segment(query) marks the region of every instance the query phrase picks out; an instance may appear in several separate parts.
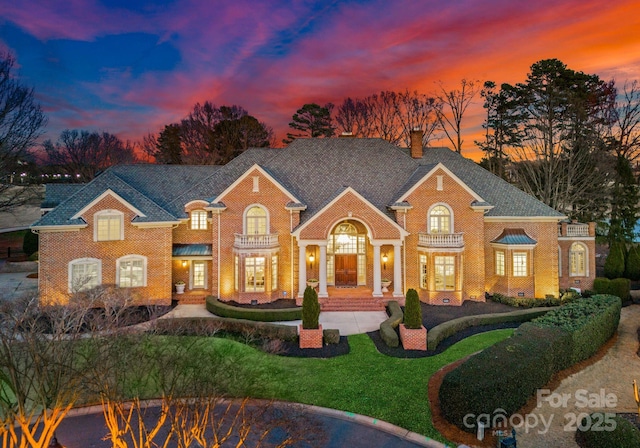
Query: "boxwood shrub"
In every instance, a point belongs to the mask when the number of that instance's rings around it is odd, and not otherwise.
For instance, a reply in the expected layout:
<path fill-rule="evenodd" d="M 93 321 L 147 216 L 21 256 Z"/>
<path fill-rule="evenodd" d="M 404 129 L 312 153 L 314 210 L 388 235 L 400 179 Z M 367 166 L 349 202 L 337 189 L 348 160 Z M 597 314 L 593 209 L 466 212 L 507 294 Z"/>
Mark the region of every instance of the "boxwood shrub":
<path fill-rule="evenodd" d="M 616 427 L 611 431 L 607 430 L 590 430 L 595 422 L 601 422 L 604 417 L 602 413 L 595 413 L 590 415 L 590 422 L 585 418 L 580 423 L 576 432 L 576 440 L 582 448 L 635 448 L 640 447 L 640 430 L 634 425 L 622 417 L 618 416 L 612 417 Z M 606 419 L 601 427 L 608 428 Z M 581 428 L 589 428 L 589 430 L 581 430 Z"/>
<path fill-rule="evenodd" d="M 469 420 L 465 425 L 464 416 L 469 415 L 492 414 L 501 408 L 508 416 L 519 410 L 538 389 L 544 387 L 551 378 L 552 374 L 588 357 L 595 353 L 601 345 L 613 335 L 619 322 L 621 302 L 617 296 L 595 296 L 588 299 L 582 299 L 559 308 L 552 309 L 546 314 L 520 326 L 509 339 L 503 340 L 472 357 L 445 376 L 439 392 L 442 411 L 447 420 L 466 431 L 475 432 L 475 422 Z"/>
<path fill-rule="evenodd" d="M 276 339 L 294 341 L 298 338 L 297 327 L 292 325 L 285 325 L 232 318 L 210 317 L 212 318 L 198 317 L 193 317 L 189 318 L 181 318 L 159 319 L 155 320 L 150 330 L 158 334 L 175 335 L 191 335 L 204 336 L 215 335 L 217 332 L 222 331 L 233 334 L 244 335 L 249 334 L 257 338 Z"/>
<path fill-rule="evenodd" d="M 390 317 L 380 324 L 380 331 L 381 337 L 387 346 L 392 347 L 399 347 L 399 337 L 395 330 L 403 320 L 403 313 L 401 308 L 397 301 L 390 301 L 387 306 Z"/>
<path fill-rule="evenodd" d="M 212 296 L 206 297 L 206 306 L 207 310 L 216 316 L 266 322 L 289 321 L 302 319 L 302 308 L 298 307 L 294 308 L 274 309 L 243 308 L 234 306 L 221 302 Z"/>
<path fill-rule="evenodd" d="M 611 280 L 607 278 L 598 277 L 594 281 L 594 290 L 599 294 L 607 294 L 616 296 L 621 298 L 623 302 L 627 301 L 630 295 L 630 280 L 623 278 L 618 278 Z"/>
<path fill-rule="evenodd" d="M 549 307 L 558 306 L 576 300 L 578 297 L 578 293 L 573 292 L 562 294 L 562 297 L 548 297 L 543 299 L 539 298 L 514 297 L 503 295 L 497 292 L 490 296 L 490 300 L 495 302 L 504 304 L 515 307 L 527 308 L 542 307 Z"/>
<path fill-rule="evenodd" d="M 505 313 L 496 313 L 462 317 L 450 320 L 434 327 L 428 331 L 427 340 L 428 350 L 435 350 L 440 342 L 460 331 L 472 326 L 489 325 L 508 322 L 524 322 L 546 314 L 552 308 L 537 308 L 535 309 L 523 309 Z"/>

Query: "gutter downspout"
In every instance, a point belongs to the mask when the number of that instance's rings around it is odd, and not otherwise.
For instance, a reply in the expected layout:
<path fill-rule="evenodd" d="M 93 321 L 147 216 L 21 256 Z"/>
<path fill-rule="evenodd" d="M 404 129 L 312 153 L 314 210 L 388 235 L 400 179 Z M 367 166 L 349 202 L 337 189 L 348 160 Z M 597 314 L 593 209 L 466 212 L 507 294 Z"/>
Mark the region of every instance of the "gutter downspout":
<path fill-rule="evenodd" d="M 289 210 L 290 212 L 290 298 L 294 298 L 294 275 L 293 254 L 293 246 L 294 238 L 292 234 L 293 228 L 293 210 Z"/>
<path fill-rule="evenodd" d="M 218 225 L 217 223 L 217 298 L 220 299 L 220 281 L 221 275 L 220 271 L 221 241 L 221 234 L 220 230 L 221 218 L 220 214 L 218 211 L 217 216 Z"/>

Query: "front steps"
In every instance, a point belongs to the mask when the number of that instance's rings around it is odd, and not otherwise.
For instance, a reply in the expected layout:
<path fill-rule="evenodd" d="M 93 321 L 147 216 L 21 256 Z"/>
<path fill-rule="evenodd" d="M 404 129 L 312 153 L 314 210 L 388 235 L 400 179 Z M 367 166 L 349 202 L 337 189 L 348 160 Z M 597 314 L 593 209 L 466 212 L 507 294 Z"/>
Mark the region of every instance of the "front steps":
<path fill-rule="evenodd" d="M 384 311 L 386 306 L 386 302 L 390 299 L 386 298 L 347 298 L 329 297 L 327 298 L 319 298 L 318 300 L 320 305 L 321 311 Z"/>

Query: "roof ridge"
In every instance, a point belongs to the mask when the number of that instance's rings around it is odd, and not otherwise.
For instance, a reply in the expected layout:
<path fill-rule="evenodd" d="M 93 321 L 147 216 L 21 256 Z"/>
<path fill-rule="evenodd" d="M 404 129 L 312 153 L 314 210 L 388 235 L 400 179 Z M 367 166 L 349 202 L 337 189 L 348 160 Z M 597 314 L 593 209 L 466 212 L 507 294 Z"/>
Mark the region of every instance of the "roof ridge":
<path fill-rule="evenodd" d="M 155 201 L 123 179 L 115 173 L 110 173 L 116 178 L 127 186 L 135 191 L 142 196 L 147 200 L 160 209 L 164 211 L 170 215 L 171 216 L 177 219 L 177 217 L 171 212 L 164 207 L 159 204 Z"/>

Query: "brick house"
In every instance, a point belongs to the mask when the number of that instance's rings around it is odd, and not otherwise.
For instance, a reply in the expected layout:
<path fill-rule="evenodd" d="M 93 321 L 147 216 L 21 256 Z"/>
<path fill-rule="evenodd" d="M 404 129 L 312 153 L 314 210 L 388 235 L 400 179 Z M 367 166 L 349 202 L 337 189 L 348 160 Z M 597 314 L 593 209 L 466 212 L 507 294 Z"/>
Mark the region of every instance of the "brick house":
<path fill-rule="evenodd" d="M 44 302 L 64 301 L 71 293 L 104 284 L 126 288 L 143 302 L 168 303 L 173 299 L 201 301 L 209 293 L 226 301 L 259 304 L 282 298 L 301 298 L 308 281 L 316 284 L 321 301 L 367 298 L 381 304 L 393 298 L 402 298 L 409 287 L 417 290 L 423 303 L 460 305 L 464 300 L 485 301 L 485 292 L 530 297 L 558 296 L 559 288 L 591 288 L 595 274 L 595 250 L 594 225 L 566 222 L 566 217 L 447 148 L 422 148 L 420 134 L 414 134 L 412 148 L 402 149 L 379 139 L 338 138 L 324 139 L 297 139 L 285 149 L 249 149 L 225 166 L 134 165 L 111 167 L 88 184 L 73 187 L 48 185 L 44 208 L 47 212 L 31 228 L 40 234 L 40 295 Z M 185 282 L 186 292 L 177 296 L 174 283 Z"/>

